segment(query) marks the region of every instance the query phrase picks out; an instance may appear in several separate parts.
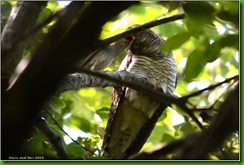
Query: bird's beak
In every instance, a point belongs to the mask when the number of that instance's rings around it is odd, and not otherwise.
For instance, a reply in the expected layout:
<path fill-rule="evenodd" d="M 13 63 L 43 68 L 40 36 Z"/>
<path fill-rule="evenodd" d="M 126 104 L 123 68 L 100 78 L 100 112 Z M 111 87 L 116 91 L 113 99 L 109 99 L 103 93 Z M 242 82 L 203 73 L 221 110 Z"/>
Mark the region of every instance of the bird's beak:
<path fill-rule="evenodd" d="M 129 43 L 128 47 L 129 49 L 131 45 L 135 38 L 132 34 L 131 36 L 125 38 L 128 39 L 130 43 Z"/>

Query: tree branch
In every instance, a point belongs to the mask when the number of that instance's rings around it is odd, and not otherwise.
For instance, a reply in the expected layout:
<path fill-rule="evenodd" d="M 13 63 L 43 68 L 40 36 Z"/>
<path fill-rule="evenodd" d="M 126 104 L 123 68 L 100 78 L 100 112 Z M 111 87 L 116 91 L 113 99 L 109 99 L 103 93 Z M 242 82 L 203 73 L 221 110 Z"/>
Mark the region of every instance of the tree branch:
<path fill-rule="evenodd" d="M 23 37 L 24 36 L 32 30 L 35 25 L 37 19 L 44 6 L 48 3 L 46 2 L 24 2 L 20 1 L 22 2 L 17 2 L 17 4 L 12 8 L 11 13 L 6 24 L 5 25 L 2 33 L 1 44 L 2 52 L 1 65 L 2 63 L 1 69 L 2 77 L 4 81 L 2 88 L 2 90 L 6 89 L 7 88 L 8 80 L 10 76 L 21 59 L 22 58 L 22 54 L 28 42 L 28 39 L 24 40 L 19 43 L 19 42 Z M 11 49 L 13 51 L 9 52 L 8 51 L 6 51 Z"/>
<path fill-rule="evenodd" d="M 19 47 L 19 43 L 20 44 L 23 42 L 27 42 L 29 38 L 30 38 L 35 34 L 42 28 L 52 21 L 54 18 L 58 18 L 62 16 L 72 4 L 72 3 L 65 8 L 53 14 L 50 14 L 50 16 L 48 16 L 45 20 L 34 27 L 25 33 L 20 36 L 16 42 L 14 46 L 14 47 L 9 47 L 7 50 L 7 48 L 2 51 L 2 53 L 3 55 L 11 53 L 16 49 L 13 48 L 15 47 Z M 70 18 L 72 18 L 72 15 L 70 15 Z"/>
<path fill-rule="evenodd" d="M 191 134 L 184 138 L 173 141 L 166 145 L 152 151 L 144 152 L 140 153 L 137 155 L 130 158 L 135 160 L 142 159 L 159 159 L 163 158 L 167 154 L 173 154 L 173 159 L 177 159 L 184 160 L 182 159 L 193 160 L 206 159 L 209 153 L 217 149 L 230 134 L 234 131 L 239 131 L 239 84 L 234 90 L 230 92 L 227 98 L 224 102 L 219 109 L 219 113 L 212 124 L 207 128 L 201 132 Z"/>
<path fill-rule="evenodd" d="M 69 159 L 68 154 L 67 154 L 65 149 L 64 148 L 62 138 L 56 131 L 49 126 L 45 120 L 45 119 L 40 118 L 37 120 L 35 120 L 35 125 L 49 140 L 57 152 L 57 156 L 58 155 L 60 159 Z"/>
<path fill-rule="evenodd" d="M 229 85 L 223 90 L 221 94 L 210 103 L 211 104 L 203 107 L 198 107 L 195 105 L 191 105 L 194 107 L 189 109 L 191 110 L 194 111 L 201 111 L 216 110 L 214 111 L 218 110 L 214 108 L 215 105 L 220 98 L 224 96 L 223 95 L 229 91 L 230 87 L 234 85 L 235 81 L 234 80 L 231 84 L 227 84 Z"/>
<path fill-rule="evenodd" d="M 163 18 L 159 18 L 155 20 L 151 21 L 140 26 L 129 30 L 127 30 L 121 33 L 106 39 L 102 40 L 101 39 L 98 43 L 99 46 L 105 46 L 110 44 L 116 41 L 117 41 L 122 38 L 125 38 L 133 34 L 135 34 L 143 30 L 151 28 L 159 25 L 164 24 L 178 20 L 184 19 L 185 18 L 185 14 L 183 13 L 181 14 L 180 14 L 168 17 Z"/>
<path fill-rule="evenodd" d="M 149 80 L 143 77 L 138 77 L 138 75 L 131 74 L 126 71 L 112 72 L 112 75 L 109 75 L 109 73 L 105 73 L 93 72 L 93 71 L 82 68 L 79 70 L 83 72 L 79 77 L 79 80 L 82 80 L 81 76 L 82 78 L 83 73 L 87 73 L 86 78 L 90 79 L 89 81 L 83 80 L 83 82 L 85 82 L 90 86 L 98 85 L 102 85 L 102 87 L 109 85 L 113 85 L 117 86 L 117 85 L 121 86 L 125 86 L 129 87 L 149 96 L 154 99 L 165 105 L 170 105 L 173 103 L 178 106 L 190 116 L 197 124 L 201 129 L 204 129 L 202 125 L 195 116 L 189 109 L 185 104 L 186 104 L 185 100 L 181 100 L 181 98 L 178 98 L 174 96 L 169 96 L 159 91 L 152 90 L 153 88 L 151 87 L 153 87 Z M 73 79 L 76 77 L 70 78 L 73 76 L 71 75 L 70 74 L 71 77 L 67 78 L 63 83 L 65 84 L 69 84 L 69 85 L 65 85 L 70 88 L 72 86 L 69 86 L 71 81 L 74 81 L 71 83 L 75 85 L 75 87 L 80 87 L 78 83 Z M 98 82 L 104 82 L 104 84 L 92 84 L 94 78 L 88 77 L 90 76 L 94 76 L 101 79 L 97 79 Z M 109 84 L 109 81 L 113 82 L 117 84 Z M 77 77 L 79 75 L 78 73 L 74 75 Z M 104 80 L 108 80 L 108 81 L 104 81 Z M 59 91 L 61 90 L 56 90 Z"/>
<path fill-rule="evenodd" d="M 192 97 L 194 97 L 201 94 L 202 93 L 209 90 L 212 90 L 221 85 L 225 83 L 227 83 L 233 80 L 235 81 L 239 80 L 239 75 L 236 75 L 236 76 L 229 78 L 225 80 L 214 85 L 212 85 L 201 90 L 199 90 L 188 95 L 181 97 L 183 100 L 186 100 Z"/>
<path fill-rule="evenodd" d="M 78 89 L 84 87 L 101 87 L 110 86 L 117 87 L 123 85 L 134 89 L 145 94 L 166 105 L 170 105 L 173 103 L 178 106 L 192 118 L 201 129 L 204 129 L 204 127 L 201 123 L 196 117 L 193 113 L 191 109 L 186 106 L 187 102 L 187 99 L 185 99 L 188 96 L 192 97 L 198 95 L 207 90 L 210 90 L 215 88 L 234 79 L 236 79 L 240 76 L 235 76 L 231 78 L 217 84 L 204 89 L 193 93 L 186 96 L 186 97 L 178 98 L 170 96 L 164 94 L 160 91 L 152 91 L 152 85 L 149 80 L 144 77 L 140 77 L 137 75 L 132 74 L 126 71 L 108 72 L 103 73 L 95 72 L 85 69 L 80 69 L 81 73 L 77 73 L 69 76 L 65 78 L 57 89 L 55 95 L 66 90 L 71 90 Z"/>
<path fill-rule="evenodd" d="M 50 117 L 60 130 L 66 135 L 76 144 L 81 147 L 88 152 L 89 152 L 93 155 L 95 155 L 95 153 L 78 142 L 71 137 L 62 127 L 53 117 L 47 109 L 45 107 L 45 111 Z"/>
<path fill-rule="evenodd" d="M 55 89 L 57 84 L 69 73 L 73 71 L 75 63 L 82 58 L 79 53 L 81 49 L 86 56 L 95 49 L 94 44 L 98 39 L 102 26 L 108 21 L 125 9 L 136 2 L 108 2 L 104 3 L 98 2 L 90 2 L 86 3 L 86 8 L 81 11 L 81 2 L 72 2 L 78 4 L 68 11 L 64 16 L 60 18 L 50 31 L 40 47 L 32 54 L 32 58 L 29 64 L 11 88 L 3 94 L 2 109 L 2 139 L 5 143 L 2 143 L 2 157 L 7 160 L 9 155 L 19 155 L 23 152 L 21 147 L 26 135 L 29 131 L 34 118 L 38 116 L 40 108 L 46 100 Z M 64 19 L 66 14 L 67 15 L 74 12 L 74 10 L 79 11 L 78 18 L 76 22 L 70 25 L 68 20 Z M 77 40 L 81 41 L 78 44 Z M 67 31 L 63 31 L 64 28 Z"/>
<path fill-rule="evenodd" d="M 128 82 L 133 83 L 137 82 L 146 86 L 152 86 L 148 80 L 147 78 L 139 76 L 123 70 L 124 71 L 107 72 L 101 73 L 101 76 L 99 77 L 84 73 L 77 73 L 71 74 L 66 77 L 62 80 L 54 94 L 55 95 L 56 95 L 68 90 L 77 90 L 81 88 L 92 87 L 102 87 L 111 86 L 116 88 L 117 87 L 121 86 L 122 85 L 117 82 L 120 81 L 124 81 L 126 80 Z M 104 79 L 104 76 L 107 76 L 111 78 L 116 79 L 116 81 L 111 81 L 107 79 Z"/>
<path fill-rule="evenodd" d="M 213 122 L 207 129 L 200 133 L 200 135 L 194 140 L 190 140 L 191 143 L 187 145 L 182 148 L 180 153 L 177 154 L 175 158 L 178 159 L 195 159 L 193 160 L 202 159 L 206 159 L 209 152 L 213 151 L 213 150 L 217 149 L 230 134 L 234 131 L 238 131 L 239 129 L 239 85 L 237 85 L 235 89 L 229 93 L 228 97 L 226 99 L 220 107 L 219 109 L 219 113 L 218 115 Z"/>

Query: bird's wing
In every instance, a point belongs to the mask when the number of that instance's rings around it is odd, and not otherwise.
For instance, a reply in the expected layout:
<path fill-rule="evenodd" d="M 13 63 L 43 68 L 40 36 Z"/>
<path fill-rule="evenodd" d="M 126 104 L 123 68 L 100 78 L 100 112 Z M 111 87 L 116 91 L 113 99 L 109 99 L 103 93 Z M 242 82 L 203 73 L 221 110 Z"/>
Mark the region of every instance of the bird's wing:
<path fill-rule="evenodd" d="M 156 124 L 159 118 L 166 109 L 168 106 L 166 104 L 162 103 L 157 109 L 153 115 L 152 118 L 148 119 L 144 125 L 140 130 L 132 144 L 126 151 L 124 155 L 124 158 L 127 158 L 139 152 L 142 146 L 143 146 L 150 135 Z"/>
<path fill-rule="evenodd" d="M 102 149 L 103 155 L 106 155 L 106 153 L 109 148 L 107 145 L 108 145 L 111 138 L 111 135 L 112 127 L 118 127 L 116 126 L 121 127 L 119 126 L 120 120 L 117 118 L 120 118 L 120 112 L 118 112 L 118 109 L 121 108 L 122 104 L 120 104 L 124 102 L 125 93 L 126 89 L 125 87 L 122 87 L 118 88 L 114 88 L 112 92 L 112 99 L 111 108 L 107 125 L 103 139 Z M 120 66 L 119 70 L 127 70 L 128 66 L 129 67 L 132 57 L 131 53 L 124 58 L 124 59 L 121 65 Z M 118 131 L 121 130 L 118 128 L 117 132 Z M 117 120 L 115 121 L 114 119 L 116 118 Z M 120 134 L 121 134 L 121 132 L 117 133 Z"/>
<path fill-rule="evenodd" d="M 122 51 L 126 49 L 129 45 L 133 39 L 134 38 L 126 37 L 128 38 L 123 38 L 111 44 L 101 48 L 95 51 L 88 55 L 88 57 L 82 62 L 81 66 L 83 66 L 83 68 L 89 69 L 95 71 L 100 71 L 104 69 L 110 65 L 116 57 L 120 55 Z"/>

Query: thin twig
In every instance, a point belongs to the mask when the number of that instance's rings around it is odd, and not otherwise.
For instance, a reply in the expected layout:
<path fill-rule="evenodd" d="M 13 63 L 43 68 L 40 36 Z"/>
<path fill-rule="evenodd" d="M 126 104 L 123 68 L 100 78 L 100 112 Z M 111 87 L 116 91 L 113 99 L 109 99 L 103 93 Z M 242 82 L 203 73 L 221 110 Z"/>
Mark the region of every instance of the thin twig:
<path fill-rule="evenodd" d="M 108 45 L 116 41 L 117 41 L 122 38 L 125 38 L 131 35 L 139 32 L 143 30 L 151 28 L 159 25 L 164 24 L 178 20 L 184 19 L 185 18 L 185 14 L 183 12 L 182 14 L 174 15 L 169 17 L 159 18 L 157 19 L 144 24 L 138 27 L 133 28 L 129 30 L 127 30 L 123 32 L 109 38 L 103 40 L 99 40 L 98 43 L 99 46 L 103 46 Z"/>
<path fill-rule="evenodd" d="M 50 117 L 62 132 L 64 132 L 64 134 L 68 136 L 74 143 L 80 146 L 85 150 L 89 152 L 94 155 L 95 155 L 95 153 L 78 142 L 71 137 L 62 127 L 61 125 L 60 127 L 60 125 L 55 119 L 49 111 L 45 108 L 44 109 L 45 111 Z"/>
<path fill-rule="evenodd" d="M 216 98 L 215 99 L 212 103 L 212 104 L 209 105 L 204 107 L 199 108 L 198 109 L 196 105 L 192 105 L 195 107 L 189 110 L 196 111 L 201 111 L 214 110 L 218 110 L 214 108 L 214 107 L 217 102 L 227 91 L 235 82 L 233 82 L 227 86 L 226 89 L 224 89 L 222 93 Z"/>
<path fill-rule="evenodd" d="M 55 131 L 57 130 L 52 129 L 45 120 L 46 119 L 39 118 L 34 122 L 36 123 L 34 123 L 37 128 L 47 137 L 53 146 L 56 150 L 57 154 L 59 157 L 59 158 L 64 159 L 69 159 L 69 157 L 65 149 L 64 150 L 64 146 L 63 144 L 62 137 Z"/>
<path fill-rule="evenodd" d="M 212 85 L 201 90 L 199 90 L 188 95 L 181 97 L 181 99 L 186 100 L 187 100 L 192 97 L 194 97 L 204 92 L 204 91 L 211 90 L 212 90 L 221 85 L 225 83 L 229 82 L 233 80 L 237 80 L 239 79 L 239 75 L 235 75 L 237 76 L 232 77 L 221 82 L 214 85 Z"/>

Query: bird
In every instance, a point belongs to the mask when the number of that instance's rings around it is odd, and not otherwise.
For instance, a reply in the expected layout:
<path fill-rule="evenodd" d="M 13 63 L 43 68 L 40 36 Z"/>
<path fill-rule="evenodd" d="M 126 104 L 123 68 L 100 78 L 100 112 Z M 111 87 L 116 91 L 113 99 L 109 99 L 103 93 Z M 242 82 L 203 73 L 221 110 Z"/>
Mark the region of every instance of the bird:
<path fill-rule="evenodd" d="M 126 159 L 128 158 L 140 150 L 152 131 L 161 113 L 158 109 L 168 107 L 165 105 L 161 104 L 148 96 L 136 91 L 136 90 L 126 87 L 122 87 L 118 88 L 114 88 L 112 94 L 112 101 L 107 124 L 103 138 L 103 141 L 101 151 L 101 155 L 106 157 L 109 159 Z M 177 66 L 172 52 L 162 52 L 161 47 L 165 40 L 153 31 L 149 29 L 145 29 L 133 35 L 134 40 L 130 43 L 129 50 L 129 54 L 125 57 L 118 70 L 125 70 L 131 73 L 145 77 L 152 83 L 154 89 L 168 95 L 173 95 L 176 86 L 177 72 Z M 134 25 L 128 28 L 134 28 L 140 25 Z"/>
<path fill-rule="evenodd" d="M 82 67 L 86 69 L 89 69 L 93 71 L 101 71 L 103 70 L 111 64 L 118 55 L 129 46 L 130 42 L 134 39 L 130 36 L 129 37 L 123 38 L 109 45 L 94 51 L 95 52 L 90 53 L 86 59 L 82 62 Z"/>

